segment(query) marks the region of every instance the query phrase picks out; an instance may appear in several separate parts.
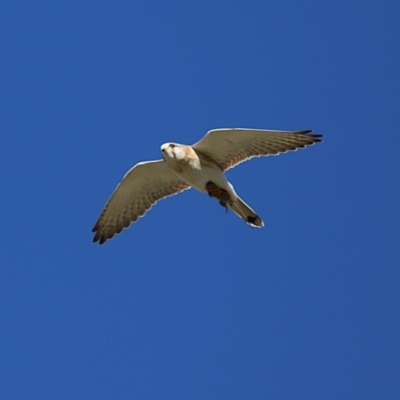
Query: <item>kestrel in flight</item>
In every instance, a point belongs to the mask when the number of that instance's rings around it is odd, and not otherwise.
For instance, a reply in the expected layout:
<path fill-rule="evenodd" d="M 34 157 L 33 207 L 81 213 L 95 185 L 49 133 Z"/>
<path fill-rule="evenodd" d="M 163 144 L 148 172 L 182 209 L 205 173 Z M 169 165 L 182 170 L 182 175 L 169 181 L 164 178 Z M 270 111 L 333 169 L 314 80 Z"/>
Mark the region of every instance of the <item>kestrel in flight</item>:
<path fill-rule="evenodd" d="M 312 130 L 296 131 L 281 131 L 246 129 L 217 129 L 209 131 L 200 141 L 191 146 L 173 143 L 165 143 L 161 147 L 163 159 L 138 163 L 128 171 L 107 202 L 92 230 L 95 234 L 93 241 L 103 244 L 146 213 L 157 201 L 192 187 L 217 199 L 222 206 L 230 209 L 252 227 L 264 227 L 263 221 L 236 193 L 232 185 L 227 179 L 224 172 L 242 162 L 254 157 L 272 155 L 296 150 L 322 141 L 322 135 L 311 134 Z"/>

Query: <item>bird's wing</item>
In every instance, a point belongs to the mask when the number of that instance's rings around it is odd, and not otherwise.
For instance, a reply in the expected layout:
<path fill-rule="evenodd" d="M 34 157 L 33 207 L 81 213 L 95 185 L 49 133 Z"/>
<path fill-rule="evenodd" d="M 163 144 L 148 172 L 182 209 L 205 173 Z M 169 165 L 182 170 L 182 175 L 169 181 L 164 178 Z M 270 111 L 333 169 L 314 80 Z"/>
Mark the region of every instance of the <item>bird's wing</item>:
<path fill-rule="evenodd" d="M 102 244 L 107 240 L 111 238 L 142 216 L 159 200 L 189 188 L 189 186 L 174 175 L 163 160 L 143 162 L 137 164 L 131 169 L 127 173 L 117 187 L 106 204 L 92 230 L 95 234 L 93 241 Z"/>
<path fill-rule="evenodd" d="M 250 158 L 260 156 L 275 155 L 305 147 L 321 141 L 322 135 L 311 134 L 312 130 L 296 131 L 284 131 L 262 130 L 237 128 L 235 129 L 218 129 L 209 131 L 201 140 L 192 146 L 196 150 L 212 158 L 221 168 L 224 171 Z"/>

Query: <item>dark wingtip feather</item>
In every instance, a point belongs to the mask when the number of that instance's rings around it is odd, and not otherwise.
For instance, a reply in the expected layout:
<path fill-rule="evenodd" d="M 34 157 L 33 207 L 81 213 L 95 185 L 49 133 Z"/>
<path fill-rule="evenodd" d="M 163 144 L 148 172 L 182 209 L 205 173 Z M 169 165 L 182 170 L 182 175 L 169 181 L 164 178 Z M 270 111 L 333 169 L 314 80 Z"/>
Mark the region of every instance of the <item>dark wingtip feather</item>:
<path fill-rule="evenodd" d="M 313 139 L 313 143 L 316 143 L 323 142 L 322 137 L 323 139 L 323 135 L 321 134 L 311 134 L 312 130 L 305 130 L 300 132 L 302 134 L 304 134 Z"/>
<path fill-rule="evenodd" d="M 312 138 L 314 142 L 314 143 L 318 143 L 323 142 L 323 135 L 310 135 Z"/>
<path fill-rule="evenodd" d="M 93 243 L 99 242 L 100 246 L 101 245 L 108 239 L 105 237 L 100 235 L 97 231 L 93 239 Z"/>
<path fill-rule="evenodd" d="M 313 137 L 317 137 L 315 138 L 322 137 L 324 136 L 321 134 L 317 134 L 311 133 L 314 131 L 312 130 L 304 130 L 300 131 L 294 133 L 309 135 L 307 136 Z"/>

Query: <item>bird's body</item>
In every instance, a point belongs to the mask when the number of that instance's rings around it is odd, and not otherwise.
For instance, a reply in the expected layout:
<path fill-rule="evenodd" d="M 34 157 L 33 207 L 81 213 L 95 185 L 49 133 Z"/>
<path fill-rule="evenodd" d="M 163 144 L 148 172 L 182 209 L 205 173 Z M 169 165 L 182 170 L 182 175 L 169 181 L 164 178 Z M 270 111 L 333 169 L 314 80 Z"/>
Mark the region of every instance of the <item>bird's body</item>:
<path fill-rule="evenodd" d="M 192 187 L 203 193 L 207 193 L 212 197 L 217 198 L 222 206 L 229 208 L 248 223 L 253 226 L 260 227 L 264 226 L 262 221 L 251 208 L 244 203 L 236 193 L 231 183 L 229 183 L 220 166 L 211 159 L 195 149 L 189 146 L 172 143 L 167 143 L 160 147 L 164 158 L 168 165 L 180 179 Z"/>
<path fill-rule="evenodd" d="M 293 132 L 246 129 L 220 129 L 210 131 L 198 142 L 192 146 L 173 143 L 167 143 L 161 146 L 163 160 L 152 161 L 136 164 L 125 176 L 107 203 L 93 229 L 96 234 L 93 241 L 103 243 L 127 227 L 145 213 L 154 203 L 163 198 L 192 187 L 203 193 L 207 193 L 211 197 L 217 198 L 222 206 L 231 210 L 251 226 L 258 227 L 264 226 L 263 221 L 236 193 L 232 185 L 225 176 L 224 171 L 252 157 L 266 155 L 273 155 L 288 151 L 295 150 L 321 141 L 321 135 L 313 135 L 308 131 L 297 131 Z"/>
<path fill-rule="evenodd" d="M 200 153 L 195 151 L 192 147 L 173 143 L 167 143 L 161 146 L 161 150 L 164 158 L 167 164 L 174 172 L 177 176 L 189 185 L 201 192 L 205 193 L 207 192 L 206 187 L 207 182 L 211 181 L 219 187 L 226 190 L 230 189 L 226 176 L 218 165 L 205 157 Z"/>

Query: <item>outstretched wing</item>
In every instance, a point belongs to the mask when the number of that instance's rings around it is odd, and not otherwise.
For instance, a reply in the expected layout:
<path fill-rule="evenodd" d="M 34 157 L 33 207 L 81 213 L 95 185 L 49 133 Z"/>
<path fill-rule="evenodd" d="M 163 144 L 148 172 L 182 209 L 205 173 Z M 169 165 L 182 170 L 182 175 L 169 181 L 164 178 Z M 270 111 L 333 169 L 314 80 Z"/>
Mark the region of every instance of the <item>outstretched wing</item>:
<path fill-rule="evenodd" d="M 115 190 L 106 204 L 97 221 L 92 230 L 95 234 L 93 241 L 102 244 L 107 240 L 111 238 L 142 216 L 159 200 L 189 188 L 189 186 L 174 175 L 163 160 L 152 161 L 139 163 L 129 170 Z"/>
<path fill-rule="evenodd" d="M 311 134 L 312 130 L 296 131 L 278 131 L 235 128 L 237 129 L 218 129 L 209 131 L 199 142 L 195 143 L 192 147 L 196 150 L 212 158 L 221 168 L 224 171 L 250 158 L 260 156 L 275 155 L 289 151 L 293 151 L 321 141 L 322 135 Z"/>

